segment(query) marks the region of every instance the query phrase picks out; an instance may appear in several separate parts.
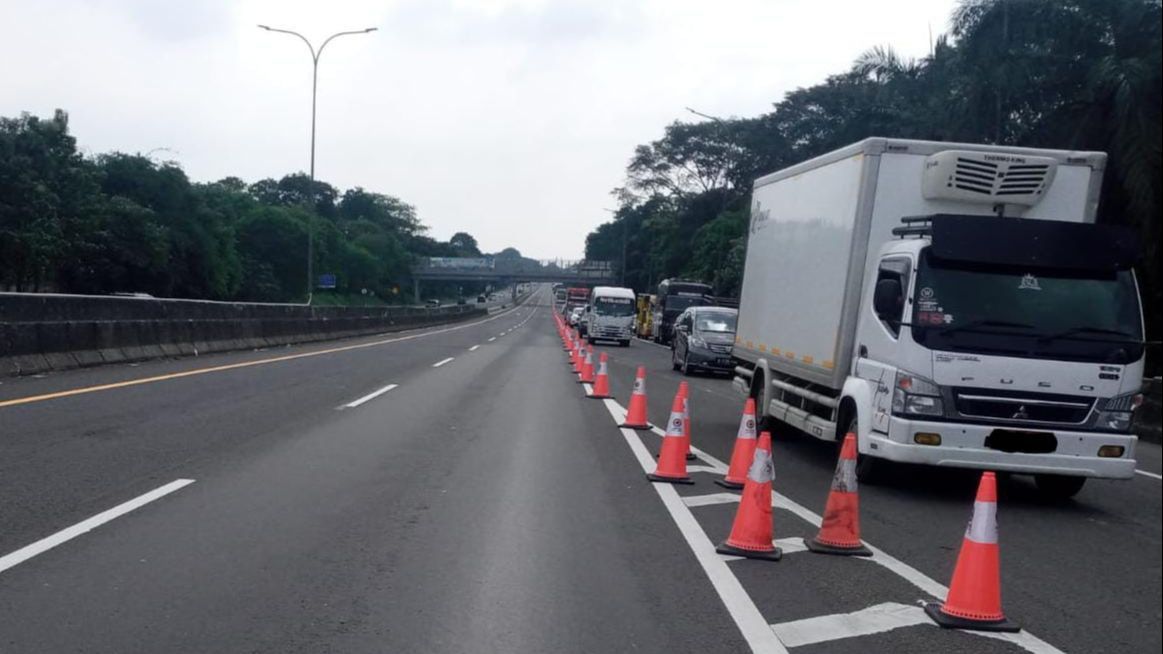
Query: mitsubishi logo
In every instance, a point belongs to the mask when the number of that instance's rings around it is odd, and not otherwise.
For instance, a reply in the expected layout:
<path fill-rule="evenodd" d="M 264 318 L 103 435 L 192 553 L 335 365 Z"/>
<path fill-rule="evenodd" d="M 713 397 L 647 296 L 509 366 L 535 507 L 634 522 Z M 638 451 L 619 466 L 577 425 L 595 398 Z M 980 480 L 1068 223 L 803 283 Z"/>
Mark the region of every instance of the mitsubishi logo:
<path fill-rule="evenodd" d="M 1011 417 L 1011 419 L 1017 419 L 1028 420 L 1029 416 L 1024 405 L 1021 405 L 1015 413 Z"/>

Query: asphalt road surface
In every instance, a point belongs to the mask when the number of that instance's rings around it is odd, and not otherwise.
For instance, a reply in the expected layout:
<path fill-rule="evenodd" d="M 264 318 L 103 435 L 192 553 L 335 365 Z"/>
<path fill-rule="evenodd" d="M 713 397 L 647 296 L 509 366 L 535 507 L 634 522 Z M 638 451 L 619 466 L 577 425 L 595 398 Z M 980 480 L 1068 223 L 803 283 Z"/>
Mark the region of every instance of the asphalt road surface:
<path fill-rule="evenodd" d="M 1091 481 L 1074 502 L 1044 503 L 1024 477 L 1002 479 L 999 507 L 1004 609 L 1024 630 L 1001 639 L 936 628 L 921 614 L 916 602 L 944 594 L 973 502 L 976 474 L 900 467 L 890 483 L 860 487 L 863 535 L 876 554 L 869 559 L 820 556 L 802 550 L 802 538 L 815 534 L 835 465 L 836 447 L 789 432 L 775 434 L 775 536 L 787 553 L 779 563 L 731 559 L 712 553 L 730 529 L 737 497 L 712 484 L 729 458 L 742 403 L 725 378 L 691 377 L 695 485 L 675 487 L 645 481 L 660 435 L 617 429 L 638 364 L 647 366 L 651 421 L 663 424 L 680 377 L 670 369 L 669 351 L 638 340 L 629 348 L 607 347 L 614 400 L 589 400 L 568 369 L 553 326 L 548 288 L 520 306 L 471 323 L 322 344 L 91 369 L 0 382 L 0 653 L 60 652 L 853 652 L 1159 652 L 1161 648 L 1161 466 L 1158 446 L 1140 444 L 1140 474 L 1130 481 Z"/>

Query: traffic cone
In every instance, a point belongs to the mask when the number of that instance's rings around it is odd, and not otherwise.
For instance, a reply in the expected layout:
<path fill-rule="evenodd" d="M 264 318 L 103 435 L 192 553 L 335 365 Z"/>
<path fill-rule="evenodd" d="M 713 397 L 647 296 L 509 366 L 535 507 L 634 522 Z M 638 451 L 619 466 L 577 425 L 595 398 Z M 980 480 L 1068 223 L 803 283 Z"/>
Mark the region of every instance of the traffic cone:
<path fill-rule="evenodd" d="M 857 454 L 856 438 L 854 433 L 848 433 L 843 442 L 839 459 L 827 500 L 821 527 L 816 537 L 805 542 L 807 548 L 815 553 L 860 556 L 871 556 L 872 552 L 862 543 L 860 535 L 858 490 L 855 470 Z"/>
<path fill-rule="evenodd" d="M 685 453 L 685 439 L 683 435 L 683 398 L 680 391 L 675 395 L 665 433 L 663 438 L 659 457 L 655 472 L 646 475 L 653 482 L 693 484 L 691 478 L 687 475 Z"/>
<path fill-rule="evenodd" d="M 592 344 L 586 350 L 579 378 L 579 383 L 594 383 L 594 372 L 593 349 Z"/>
<path fill-rule="evenodd" d="M 580 340 L 577 342 L 574 350 L 574 354 L 572 366 L 572 371 L 576 374 L 580 374 L 584 359 L 583 348 Z"/>
<path fill-rule="evenodd" d="M 683 400 L 683 433 L 685 449 L 685 459 L 689 461 L 696 460 L 696 456 L 691 452 L 691 423 L 689 405 L 689 389 L 688 382 L 681 381 L 678 392 L 681 393 Z"/>
<path fill-rule="evenodd" d="M 648 423 L 647 410 L 646 379 L 645 366 L 638 366 L 626 418 L 620 427 L 634 429 L 649 429 L 653 426 Z"/>
<path fill-rule="evenodd" d="M 604 352 L 600 354 L 598 368 L 595 381 L 591 392 L 588 397 L 594 399 L 605 399 L 610 397 L 607 365 L 608 355 Z"/>
<path fill-rule="evenodd" d="M 715 483 L 729 489 L 738 490 L 743 489 L 747 471 L 753 458 L 757 440 L 756 431 L 755 402 L 753 398 L 747 398 L 740 423 L 728 471 L 723 480 L 716 480 Z"/>
<path fill-rule="evenodd" d="M 568 348 L 568 362 L 571 367 L 576 367 L 576 362 L 577 350 L 576 341 L 572 341 L 572 336 Z"/>
<path fill-rule="evenodd" d="M 715 549 L 717 553 L 778 562 L 782 556 L 782 550 L 773 544 L 772 498 L 772 482 L 774 478 L 770 433 L 765 431 L 759 437 L 748 472 L 738 508 L 729 537 Z"/>
<path fill-rule="evenodd" d="M 993 471 L 982 473 L 971 520 L 966 531 L 946 599 L 943 603 L 932 602 L 925 605 L 925 611 L 940 627 L 989 631 L 1016 632 L 1021 629 L 1005 617 L 1001 609 L 999 549 L 996 515 L 997 507 L 996 475 Z"/>

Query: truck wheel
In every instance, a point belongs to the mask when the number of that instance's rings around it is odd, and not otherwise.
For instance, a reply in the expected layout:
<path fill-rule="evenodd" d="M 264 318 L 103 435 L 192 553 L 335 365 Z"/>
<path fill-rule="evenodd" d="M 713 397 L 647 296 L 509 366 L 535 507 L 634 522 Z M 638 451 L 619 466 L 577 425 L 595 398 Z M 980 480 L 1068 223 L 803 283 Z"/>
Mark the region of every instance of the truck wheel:
<path fill-rule="evenodd" d="M 883 481 L 885 476 L 885 470 L 889 462 L 863 454 L 858 451 L 855 473 L 859 482 L 871 485 L 875 485 Z M 854 414 L 845 433 L 851 433 L 858 434 L 858 419 Z"/>
<path fill-rule="evenodd" d="M 630 339 L 624 339 L 626 340 L 621 340 L 619 343 L 620 347 L 629 347 L 631 343 Z"/>
<path fill-rule="evenodd" d="M 1048 474 L 1038 474 L 1034 476 L 1035 483 L 1040 493 L 1047 498 L 1057 500 L 1065 500 L 1074 497 L 1082 488 L 1086 481 L 1086 477 Z"/>

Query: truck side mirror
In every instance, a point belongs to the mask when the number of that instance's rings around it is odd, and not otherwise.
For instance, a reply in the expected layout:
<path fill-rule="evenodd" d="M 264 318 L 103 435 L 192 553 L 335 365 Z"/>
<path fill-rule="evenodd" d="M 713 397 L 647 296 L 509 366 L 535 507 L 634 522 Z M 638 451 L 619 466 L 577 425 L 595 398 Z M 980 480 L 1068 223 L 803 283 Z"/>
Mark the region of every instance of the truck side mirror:
<path fill-rule="evenodd" d="M 891 277 L 877 280 L 874 292 L 873 303 L 874 312 L 882 320 L 889 322 L 899 322 L 903 305 L 903 290 L 899 279 Z"/>

